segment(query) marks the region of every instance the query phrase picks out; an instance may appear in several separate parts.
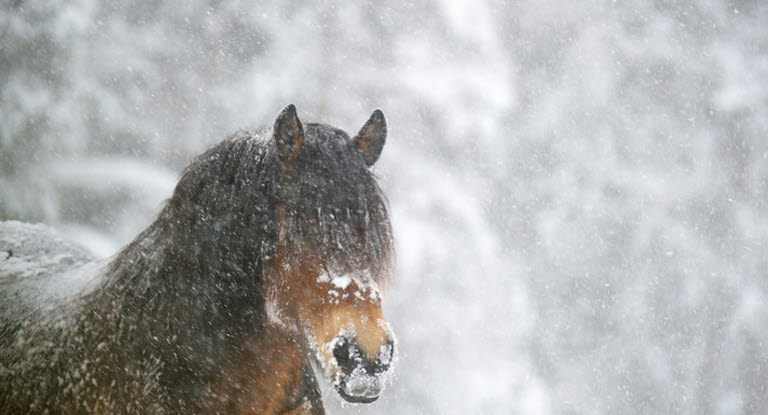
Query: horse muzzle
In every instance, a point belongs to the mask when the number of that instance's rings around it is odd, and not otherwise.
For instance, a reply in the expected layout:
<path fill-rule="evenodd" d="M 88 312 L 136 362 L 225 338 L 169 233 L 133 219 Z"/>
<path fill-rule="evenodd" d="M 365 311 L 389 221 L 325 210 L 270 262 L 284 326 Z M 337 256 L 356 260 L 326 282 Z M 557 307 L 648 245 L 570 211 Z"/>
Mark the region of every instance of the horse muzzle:
<path fill-rule="evenodd" d="M 395 351 L 395 342 L 391 333 L 389 333 L 386 341 L 379 349 L 378 353 L 372 357 L 362 352 L 353 337 L 344 335 L 337 336 L 333 341 L 332 349 L 335 362 L 338 368 L 333 380 L 334 387 L 341 397 L 349 402 L 358 403 L 369 403 L 377 400 L 390 378 Z"/>

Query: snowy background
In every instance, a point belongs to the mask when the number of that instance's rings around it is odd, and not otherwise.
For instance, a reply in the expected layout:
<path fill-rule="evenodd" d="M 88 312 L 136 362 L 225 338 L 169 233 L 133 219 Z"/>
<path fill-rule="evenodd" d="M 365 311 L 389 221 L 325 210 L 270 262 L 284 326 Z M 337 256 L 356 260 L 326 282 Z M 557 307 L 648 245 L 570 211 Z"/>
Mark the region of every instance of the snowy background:
<path fill-rule="evenodd" d="M 455 414 L 764 414 L 768 405 L 768 5 L 761 1 L 440 1 L 336 2 L 286 1 L 277 6 L 247 1 L 1 0 L 0 5 L 0 218 L 50 223 L 100 256 L 110 255 L 148 225 L 171 192 L 181 169 L 197 154 L 239 128 L 270 126 L 281 107 L 294 102 L 303 121 L 321 121 L 355 133 L 375 108 L 383 108 L 390 126 L 389 140 L 376 169 L 390 201 L 397 241 L 398 276 L 384 306 L 402 345 L 395 383 L 372 406 L 341 406 L 336 398 L 325 397 L 330 413 Z"/>

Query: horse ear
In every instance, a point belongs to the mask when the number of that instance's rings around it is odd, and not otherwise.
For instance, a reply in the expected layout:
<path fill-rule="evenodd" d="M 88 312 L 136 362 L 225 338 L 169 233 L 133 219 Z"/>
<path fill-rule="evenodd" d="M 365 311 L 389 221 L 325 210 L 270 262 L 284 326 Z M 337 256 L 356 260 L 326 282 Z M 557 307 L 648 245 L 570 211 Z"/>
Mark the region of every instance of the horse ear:
<path fill-rule="evenodd" d="M 277 116 L 273 130 L 274 135 L 273 138 L 277 148 L 279 157 L 284 166 L 291 166 L 297 159 L 305 140 L 305 136 L 303 127 L 297 115 L 295 106 L 289 103 Z"/>
<path fill-rule="evenodd" d="M 361 129 L 353 139 L 353 141 L 360 152 L 364 160 L 369 167 L 373 165 L 377 160 L 381 153 L 386 140 L 387 130 L 386 122 L 383 113 L 380 109 L 376 109 Z"/>

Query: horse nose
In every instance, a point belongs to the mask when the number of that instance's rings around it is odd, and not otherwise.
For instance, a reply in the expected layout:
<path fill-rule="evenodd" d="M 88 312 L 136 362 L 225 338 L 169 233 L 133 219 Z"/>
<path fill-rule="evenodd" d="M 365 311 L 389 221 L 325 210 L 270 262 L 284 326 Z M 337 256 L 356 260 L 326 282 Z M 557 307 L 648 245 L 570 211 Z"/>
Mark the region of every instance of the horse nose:
<path fill-rule="evenodd" d="M 388 337 L 386 343 L 382 345 L 377 355 L 372 359 L 367 358 L 354 340 L 347 337 L 337 337 L 337 342 L 333 349 L 333 354 L 341 371 L 347 374 L 351 374 L 360 367 L 367 375 L 378 375 L 389 370 L 391 366 L 394 352 L 394 342 Z"/>
<path fill-rule="evenodd" d="M 336 337 L 336 344 L 333 349 L 333 354 L 341 371 L 345 373 L 352 373 L 356 367 L 360 366 L 363 362 L 362 353 L 355 343 L 346 337 Z"/>
<path fill-rule="evenodd" d="M 365 353 L 352 336 L 342 336 L 334 338 L 335 343 L 332 348 L 334 360 L 338 366 L 338 371 L 333 382 L 336 389 L 340 396 L 349 402 L 368 403 L 377 400 L 385 385 L 390 377 L 395 346 L 392 336 L 387 336 L 386 341 L 375 350 Z"/>

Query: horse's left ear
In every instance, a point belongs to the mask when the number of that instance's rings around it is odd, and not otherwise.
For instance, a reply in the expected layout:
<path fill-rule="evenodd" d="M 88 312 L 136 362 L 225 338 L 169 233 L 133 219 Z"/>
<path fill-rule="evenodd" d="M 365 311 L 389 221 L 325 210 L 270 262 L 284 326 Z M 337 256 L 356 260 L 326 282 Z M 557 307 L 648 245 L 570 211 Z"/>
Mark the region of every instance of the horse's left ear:
<path fill-rule="evenodd" d="M 303 146 L 305 138 L 303 127 L 297 115 L 295 106 L 291 104 L 282 109 L 276 118 L 273 130 L 273 138 L 275 142 L 281 162 L 284 167 L 291 167 L 295 162 Z"/>
<path fill-rule="evenodd" d="M 383 113 L 380 109 L 376 109 L 368 120 L 353 139 L 354 143 L 360 152 L 366 164 L 370 167 L 376 162 L 380 155 L 386 140 L 387 130 L 386 122 Z"/>

